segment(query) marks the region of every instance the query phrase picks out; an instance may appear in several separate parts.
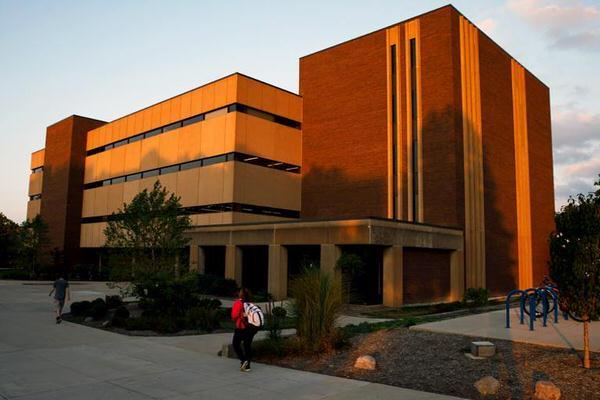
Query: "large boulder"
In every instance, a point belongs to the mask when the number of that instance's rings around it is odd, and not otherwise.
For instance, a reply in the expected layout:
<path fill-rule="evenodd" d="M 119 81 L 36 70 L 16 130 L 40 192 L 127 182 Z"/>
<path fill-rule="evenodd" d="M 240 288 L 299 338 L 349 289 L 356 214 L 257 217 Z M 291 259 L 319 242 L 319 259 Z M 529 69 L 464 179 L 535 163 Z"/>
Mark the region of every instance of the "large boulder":
<path fill-rule="evenodd" d="M 474 385 L 478 392 L 483 396 L 496 395 L 500 388 L 500 382 L 492 376 L 487 376 L 480 379 L 474 383 Z"/>
<path fill-rule="evenodd" d="M 354 364 L 354 367 L 358 369 L 373 370 L 377 369 L 376 368 L 376 362 L 375 358 L 369 355 L 365 355 L 357 358 Z"/>
<path fill-rule="evenodd" d="M 537 381 L 535 387 L 535 391 L 534 398 L 540 400 L 559 400 L 561 397 L 561 390 L 553 383 L 549 381 Z"/>

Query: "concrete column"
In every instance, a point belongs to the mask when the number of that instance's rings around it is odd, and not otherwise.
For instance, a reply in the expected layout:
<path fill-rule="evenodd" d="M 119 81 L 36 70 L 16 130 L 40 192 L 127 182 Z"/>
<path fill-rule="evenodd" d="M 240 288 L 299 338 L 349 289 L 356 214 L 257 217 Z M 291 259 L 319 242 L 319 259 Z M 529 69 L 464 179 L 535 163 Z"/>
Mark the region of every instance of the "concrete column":
<path fill-rule="evenodd" d="M 196 246 L 198 247 L 197 254 L 197 265 L 198 273 L 203 274 L 205 274 L 205 255 L 204 248 L 201 246 Z"/>
<path fill-rule="evenodd" d="M 398 307 L 403 304 L 403 250 L 402 246 L 391 246 L 384 249 L 383 256 L 383 303 L 385 306 Z"/>
<path fill-rule="evenodd" d="M 242 249 L 235 245 L 226 245 L 225 264 L 225 277 L 230 279 L 234 279 L 241 287 L 242 283 Z"/>
<path fill-rule="evenodd" d="M 341 251 L 340 247 L 334 244 L 322 244 L 320 250 L 320 269 L 322 272 L 329 273 L 333 278 L 341 280 L 341 272 L 336 270 L 336 264 L 341 255 Z"/>
<path fill-rule="evenodd" d="M 269 245 L 268 256 L 268 292 L 273 295 L 275 300 L 280 300 L 287 297 L 287 287 L 288 265 L 287 248 L 281 245 Z"/>
<path fill-rule="evenodd" d="M 198 264 L 199 250 L 199 246 L 195 244 L 192 241 L 189 246 L 189 270 L 192 271 L 199 271 Z"/>
<path fill-rule="evenodd" d="M 464 285 L 465 281 L 465 267 L 464 252 L 461 250 L 457 250 L 452 252 L 451 256 L 450 275 L 450 301 L 459 301 L 463 299 L 465 289 Z"/>

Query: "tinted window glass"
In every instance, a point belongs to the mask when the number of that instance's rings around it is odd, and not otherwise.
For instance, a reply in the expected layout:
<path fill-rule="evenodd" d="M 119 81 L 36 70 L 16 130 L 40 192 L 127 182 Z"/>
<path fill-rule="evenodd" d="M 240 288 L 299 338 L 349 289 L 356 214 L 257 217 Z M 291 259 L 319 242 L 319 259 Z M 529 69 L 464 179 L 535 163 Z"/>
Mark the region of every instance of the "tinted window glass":
<path fill-rule="evenodd" d="M 127 139 L 126 139 L 119 141 L 113 144 L 113 147 L 119 147 L 124 145 L 127 144 Z"/>
<path fill-rule="evenodd" d="M 199 115 L 185 120 L 183 121 L 182 126 L 186 126 L 191 124 L 199 122 L 204 120 L 204 115 Z"/>
<path fill-rule="evenodd" d="M 113 178 L 111 183 L 113 184 L 117 184 L 120 183 L 125 182 L 125 177 L 121 177 L 117 178 Z"/>
<path fill-rule="evenodd" d="M 145 133 L 144 136 L 144 138 L 149 138 L 157 135 L 161 133 L 163 131 L 159 128 Z"/>
<path fill-rule="evenodd" d="M 220 155 L 222 156 L 217 156 L 204 159 L 203 162 L 203 166 L 212 165 L 212 164 L 221 163 L 226 161 L 226 155 Z"/>
<path fill-rule="evenodd" d="M 227 107 L 225 107 L 207 113 L 204 115 L 204 119 L 208 119 L 213 118 L 218 116 L 227 114 L 228 110 L 227 111 Z"/>
<path fill-rule="evenodd" d="M 198 161 L 194 161 L 182 164 L 181 166 L 181 170 L 185 170 L 195 168 L 201 167 L 202 165 L 202 161 L 200 160 L 196 160 Z"/>
<path fill-rule="evenodd" d="M 136 180 L 141 179 L 142 174 L 140 173 L 135 173 L 137 174 L 132 174 L 127 176 L 126 179 L 126 181 L 132 181 Z"/>
<path fill-rule="evenodd" d="M 141 140 L 143 138 L 143 134 L 139 134 L 141 135 L 132 136 L 134 137 L 129 138 L 129 143 L 131 143 Z"/>
<path fill-rule="evenodd" d="M 174 165 L 176 166 L 172 166 L 163 168 L 160 169 L 160 174 L 165 174 L 179 171 L 180 166 L 178 165 Z"/>
<path fill-rule="evenodd" d="M 176 129 L 181 127 L 181 122 L 177 122 L 166 126 L 163 128 L 163 132 L 165 132 Z"/>
<path fill-rule="evenodd" d="M 160 170 L 157 169 L 148 171 L 142 173 L 142 177 L 144 178 L 151 177 L 159 175 L 159 171 Z"/>

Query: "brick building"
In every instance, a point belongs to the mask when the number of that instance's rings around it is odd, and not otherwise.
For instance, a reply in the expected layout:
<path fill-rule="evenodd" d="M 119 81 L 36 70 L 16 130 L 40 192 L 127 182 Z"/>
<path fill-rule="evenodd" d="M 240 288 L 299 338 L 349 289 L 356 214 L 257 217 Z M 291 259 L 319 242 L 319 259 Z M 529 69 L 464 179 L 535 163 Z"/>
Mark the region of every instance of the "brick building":
<path fill-rule="evenodd" d="M 553 227 L 554 201 L 549 89 L 453 7 L 447 6 L 300 58 L 299 96 L 237 73 L 108 123 L 73 116 L 48 128 L 46 149 L 33 154 L 28 218 L 40 212 L 49 223 L 55 244 L 71 254 L 72 263 L 81 249 L 96 249 L 103 245 L 103 230 L 107 216 L 157 179 L 182 198 L 184 210 L 192 215 L 190 262 L 193 268 L 238 279 L 241 283 L 285 298 L 289 278 L 299 271 L 302 258 L 311 258 L 325 270 L 334 271 L 336 261 L 343 252 L 357 253 L 367 261 L 369 270 L 362 289 L 365 302 L 391 305 L 460 299 L 466 287 L 487 287 L 496 296 L 516 287 L 530 287 L 541 280 L 547 269 L 547 238 Z"/>

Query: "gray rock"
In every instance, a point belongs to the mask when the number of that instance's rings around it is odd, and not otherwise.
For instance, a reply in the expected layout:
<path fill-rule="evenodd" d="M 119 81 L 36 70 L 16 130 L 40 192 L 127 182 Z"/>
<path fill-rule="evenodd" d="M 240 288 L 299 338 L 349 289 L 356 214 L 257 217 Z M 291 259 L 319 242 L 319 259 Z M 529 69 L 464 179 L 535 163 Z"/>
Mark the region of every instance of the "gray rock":
<path fill-rule="evenodd" d="M 477 390 L 482 396 L 495 395 L 499 391 L 500 387 L 500 382 L 492 376 L 487 376 L 480 379 L 473 384 Z"/>
<path fill-rule="evenodd" d="M 358 369 L 373 370 L 377 369 L 376 368 L 376 361 L 373 356 L 368 355 L 364 355 L 357 358 L 355 362 L 354 367 Z"/>
<path fill-rule="evenodd" d="M 106 320 L 108 321 L 103 321 L 101 325 L 103 327 L 107 327 L 110 323 L 110 321 Z"/>
<path fill-rule="evenodd" d="M 534 398 L 540 400 L 559 400 L 561 397 L 561 390 L 553 383 L 549 381 L 537 381 L 535 387 L 535 391 Z"/>
<path fill-rule="evenodd" d="M 233 348 L 232 344 L 224 344 L 223 343 L 222 348 L 218 353 L 218 357 L 219 356 L 226 358 L 233 358 L 237 357 Z"/>
<path fill-rule="evenodd" d="M 86 317 L 84 320 L 84 322 L 88 323 L 93 321 L 94 319 L 91 317 Z"/>
<path fill-rule="evenodd" d="M 488 341 L 476 341 L 471 343 L 471 354 L 475 357 L 491 357 L 495 355 L 496 348 L 494 344 Z"/>

